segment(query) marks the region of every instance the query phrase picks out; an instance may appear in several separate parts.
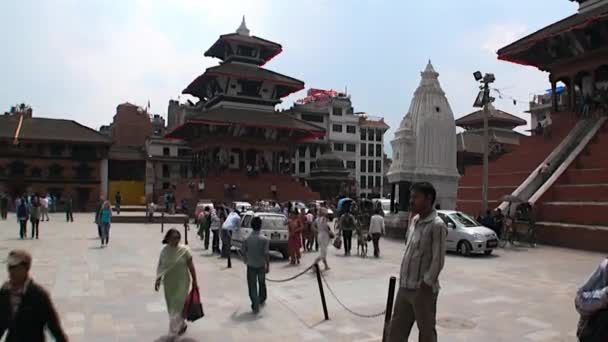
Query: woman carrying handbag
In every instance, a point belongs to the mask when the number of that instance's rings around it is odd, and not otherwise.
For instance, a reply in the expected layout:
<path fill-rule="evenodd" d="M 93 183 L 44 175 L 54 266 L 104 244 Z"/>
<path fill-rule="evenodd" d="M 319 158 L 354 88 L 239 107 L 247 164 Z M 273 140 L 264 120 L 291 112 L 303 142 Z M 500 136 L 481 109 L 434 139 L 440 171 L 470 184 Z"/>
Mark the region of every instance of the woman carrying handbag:
<path fill-rule="evenodd" d="M 167 232 L 162 242 L 166 245 L 162 250 L 159 259 L 155 287 L 155 291 L 158 291 L 162 282 L 164 289 L 165 298 L 170 319 L 169 332 L 170 337 L 174 338 L 185 333 L 187 327 L 184 315 L 184 310 L 187 298 L 190 298 L 189 294 L 191 279 L 192 281 L 192 290 L 198 294 L 198 286 L 196 272 L 193 264 L 191 252 L 187 246 L 180 244 L 181 236 L 180 232 L 176 228 L 171 228 Z"/>

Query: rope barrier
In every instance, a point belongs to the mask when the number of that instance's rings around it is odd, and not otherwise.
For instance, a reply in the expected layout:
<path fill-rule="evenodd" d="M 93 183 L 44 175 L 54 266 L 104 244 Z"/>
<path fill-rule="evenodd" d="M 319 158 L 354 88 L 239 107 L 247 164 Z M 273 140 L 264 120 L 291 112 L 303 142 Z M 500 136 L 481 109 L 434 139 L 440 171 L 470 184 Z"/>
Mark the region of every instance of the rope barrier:
<path fill-rule="evenodd" d="M 288 278 L 283 279 L 279 279 L 277 280 L 266 277 L 266 281 L 274 283 L 282 283 L 290 281 L 300 277 L 301 276 L 305 274 L 309 271 L 314 267 L 315 263 L 313 263 L 308 267 L 304 270 L 297 274 Z M 243 256 L 241 252 L 241 251 L 237 249 L 236 251 L 242 258 Z"/>
<path fill-rule="evenodd" d="M 285 279 L 273 280 L 275 279 L 266 278 L 266 282 L 267 281 L 275 283 L 282 283 L 290 281 L 295 279 L 305 274 L 313 268 L 315 264 L 314 263 L 301 272 L 291 277 Z"/>
<path fill-rule="evenodd" d="M 374 314 L 362 314 L 355 311 L 347 307 L 336 295 L 323 274 L 321 274 L 321 276 L 327 288 L 332 296 L 339 304 L 344 309 L 348 312 L 356 316 L 363 318 L 374 318 L 379 317 L 385 315 L 386 311 L 385 309 L 381 312 Z"/>

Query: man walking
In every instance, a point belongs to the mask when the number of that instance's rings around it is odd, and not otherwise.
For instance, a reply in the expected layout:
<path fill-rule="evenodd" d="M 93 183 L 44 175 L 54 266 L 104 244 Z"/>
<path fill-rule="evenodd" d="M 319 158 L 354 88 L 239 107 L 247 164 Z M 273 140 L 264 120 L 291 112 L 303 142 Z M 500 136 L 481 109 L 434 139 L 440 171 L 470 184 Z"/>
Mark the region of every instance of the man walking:
<path fill-rule="evenodd" d="M 225 221 L 222 226 L 222 257 L 227 258 L 228 260 L 228 268 L 231 268 L 230 253 L 231 255 L 231 244 L 232 234 L 235 230 L 239 228 L 240 224 L 240 216 L 238 210 L 234 209 L 227 217 Z"/>
<path fill-rule="evenodd" d="M 6 220 L 8 215 L 8 206 L 9 200 L 7 195 L 3 193 L 3 194 L 0 195 L 0 219 L 2 220 Z"/>
<path fill-rule="evenodd" d="M 218 215 L 217 211 L 212 208 L 210 216 L 210 229 L 212 233 L 212 252 L 215 253 L 220 254 L 220 237 L 221 219 Z M 219 209 L 223 211 L 225 209 L 221 208 Z"/>
<path fill-rule="evenodd" d="M 249 295 L 252 304 L 251 307 L 254 314 L 259 313 L 260 306 L 264 305 L 267 295 L 265 280 L 266 274 L 269 270 L 269 239 L 260 234 L 262 224 L 262 220 L 258 217 L 254 217 L 251 221 L 252 232 L 244 242 L 242 250 L 244 262 L 247 266 L 247 280 Z"/>
<path fill-rule="evenodd" d="M 45 221 L 45 217 L 47 222 L 49 221 L 49 214 L 48 216 L 49 209 L 49 205 L 48 198 L 46 197 L 40 197 L 39 199 L 40 203 L 41 215 L 40 221 Z"/>
<path fill-rule="evenodd" d="M 73 216 L 73 201 L 71 195 L 68 195 L 65 201 L 64 207 L 66 214 L 66 221 L 68 222 L 72 222 L 74 221 Z"/>
<path fill-rule="evenodd" d="M 21 239 L 25 238 L 27 234 L 27 223 L 29 216 L 29 209 L 27 205 L 26 201 L 24 197 L 16 201 L 16 214 L 20 227 L 20 232 L 19 234 Z"/>
<path fill-rule="evenodd" d="M 203 213 L 199 215 L 198 221 L 199 227 L 199 235 L 204 244 L 204 249 L 208 251 L 210 239 L 209 233 L 210 235 L 211 217 L 211 210 L 209 206 L 205 206 Z"/>
<path fill-rule="evenodd" d="M 369 235 L 370 233 L 373 241 L 374 255 L 375 258 L 379 258 L 380 253 L 379 242 L 381 236 L 385 234 L 385 224 L 384 219 L 382 216 L 382 209 L 376 209 L 375 214 L 370 218 Z"/>
<path fill-rule="evenodd" d="M 117 215 L 120 215 L 120 211 L 121 207 L 122 197 L 120 191 L 117 191 L 115 195 L 115 209 L 117 213 Z"/>
<path fill-rule="evenodd" d="M 344 212 L 341 216 L 338 223 L 339 228 L 342 233 L 344 241 L 344 256 L 350 256 L 351 252 L 352 244 L 352 240 L 353 230 L 357 230 L 357 222 L 353 214 L 351 214 L 351 208 L 347 205 Z"/>
<path fill-rule="evenodd" d="M 6 341 L 15 342 L 45 342 L 44 328 L 47 327 L 53 337 L 59 342 L 69 341 L 62 328 L 59 317 L 48 292 L 30 278 L 29 273 L 32 261 L 30 254 L 23 250 L 14 250 L 9 253 L 7 261 L 9 280 L 0 289 L 0 339 L 8 329 Z"/>
<path fill-rule="evenodd" d="M 436 310 L 438 293 L 440 288 L 438 278 L 444 264 L 446 245 L 447 228 L 433 207 L 437 193 L 431 183 L 422 182 L 413 184 L 410 192 L 410 211 L 415 215 L 412 219 L 407 234 L 407 240 L 400 273 L 400 285 L 395 302 L 394 311 L 388 335 L 388 342 L 399 342 L 408 341 L 412 326 L 416 321 L 419 331 L 419 342 L 437 342 L 436 323 Z"/>

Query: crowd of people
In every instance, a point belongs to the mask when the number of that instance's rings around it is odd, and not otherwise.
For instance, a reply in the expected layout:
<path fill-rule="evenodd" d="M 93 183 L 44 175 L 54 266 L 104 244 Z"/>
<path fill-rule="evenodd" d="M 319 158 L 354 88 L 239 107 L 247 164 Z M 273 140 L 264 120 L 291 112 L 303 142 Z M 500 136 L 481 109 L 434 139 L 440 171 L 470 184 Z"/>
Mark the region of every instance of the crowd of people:
<path fill-rule="evenodd" d="M 408 340 L 413 324 L 417 323 L 420 342 L 437 342 L 436 322 L 437 302 L 440 289 L 439 276 L 444 266 L 446 248 L 447 228 L 443 220 L 438 216 L 435 205 L 436 191 L 430 183 L 414 183 L 411 189 L 409 207 L 411 212 L 393 312 L 386 336 L 388 342 Z M 328 246 L 343 247 L 345 256 L 351 255 L 353 234 L 357 237 L 358 254 L 364 257 L 368 241 L 373 241 L 375 258 L 380 256 L 379 241 L 385 230 L 383 212 L 377 207 L 369 217 L 363 216 L 355 201 L 338 209 L 338 220 L 333 228 L 325 202 L 315 208 L 298 208 L 291 203 L 264 203 L 271 209 L 287 214 L 288 237 L 290 264 L 298 265 L 303 252 L 321 251 L 316 261 L 324 264 L 325 270 L 329 270 L 327 256 Z M 32 264 L 32 257 L 27 251 L 14 250 L 9 253 L 6 263 L 10 279 L 0 288 L 0 337 L 7 331 L 7 341 L 44 341 L 45 326 L 57 341 L 68 341 L 48 292 L 30 278 L 29 272 Z M 198 291 L 197 275 L 190 249 L 181 243 L 181 232 L 171 227 L 162 240 L 164 246 L 160 252 L 154 286 L 157 292 L 162 285 L 169 318 L 169 331 L 172 338 L 184 334 L 188 327 L 183 312 L 190 291 Z M 605 259 L 576 294 L 575 305 L 581 317 L 577 335 L 592 341 L 603 341 L 608 334 L 608 259 Z M 266 275 L 270 270 L 270 240 L 260 232 L 264 221 L 255 215 L 251 220 L 252 233 L 245 239 L 241 248 L 242 259 L 246 266 L 246 280 L 253 313 L 257 314 L 267 301 Z M 198 233 L 206 250 L 211 242 L 211 251 L 229 259 L 231 251 L 231 235 L 240 225 L 242 212 L 237 208 L 221 204 L 205 207 L 198 220 Z M 32 238 L 38 236 L 38 223 L 44 219 L 45 198 L 35 195 L 30 198 L 23 196 L 16 201 L 16 215 L 20 223 L 32 221 Z M 101 198 L 94 214 L 102 247 L 108 245 L 112 211 L 110 202 Z M 505 216 L 498 208 L 495 212 L 488 211 L 478 220 L 499 233 L 504 224 Z M 519 206 L 517 215 L 526 215 L 526 206 Z M 25 229 L 21 227 L 20 232 L 24 237 Z"/>
<path fill-rule="evenodd" d="M 31 234 L 31 239 L 38 239 L 40 235 L 40 222 L 50 221 L 49 212 L 55 212 L 57 198 L 50 194 L 42 195 L 36 194 L 17 196 L 12 203 L 14 204 L 14 210 L 19 229 L 19 236 L 22 240 L 28 237 L 28 223 L 29 223 Z M 7 220 L 8 216 L 9 207 L 11 200 L 9 196 L 5 194 L 0 194 L 0 220 Z M 64 208 L 67 222 L 73 222 L 73 209 L 72 198 L 68 195 L 63 201 Z"/>

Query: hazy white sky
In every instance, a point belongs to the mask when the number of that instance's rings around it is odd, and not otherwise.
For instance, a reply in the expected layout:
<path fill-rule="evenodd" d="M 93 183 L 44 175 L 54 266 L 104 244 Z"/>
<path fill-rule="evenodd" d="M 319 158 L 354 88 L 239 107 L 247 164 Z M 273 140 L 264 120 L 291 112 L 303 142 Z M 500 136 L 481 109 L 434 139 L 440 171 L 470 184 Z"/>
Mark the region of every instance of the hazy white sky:
<path fill-rule="evenodd" d="M 281 43 L 285 50 L 265 67 L 305 81 L 307 87 L 343 89 L 347 86 L 356 110 L 384 117 L 394 130 L 406 112 L 427 60 L 432 60 L 456 117 L 469 113 L 478 88 L 471 74 L 476 70 L 496 73 L 495 87 L 519 101 L 515 106 L 511 99 L 497 100 L 496 107 L 528 119 L 525 112 L 530 95 L 549 89 L 548 75 L 535 69 L 496 60 L 495 52 L 498 48 L 575 12 L 576 5 L 566 0 L 430 0 L 426 1 L 380 0 L 288 0 L 257 0 L 253 1 L 209 0 L 98 0 L 21 0 L 0 2 L 0 111 L 8 110 L 11 105 L 22 102 L 32 104 L 36 116 L 71 118 L 94 128 L 111 121 L 117 105 L 127 101 L 143 106 L 150 100 L 152 112 L 166 115 L 168 99 L 177 97 L 192 80 L 218 61 L 203 56 L 204 51 L 222 34 L 235 31 L 244 14 L 252 34 Z M 288 107 L 298 98 L 305 96 L 302 91 L 287 98 L 281 106 Z"/>

